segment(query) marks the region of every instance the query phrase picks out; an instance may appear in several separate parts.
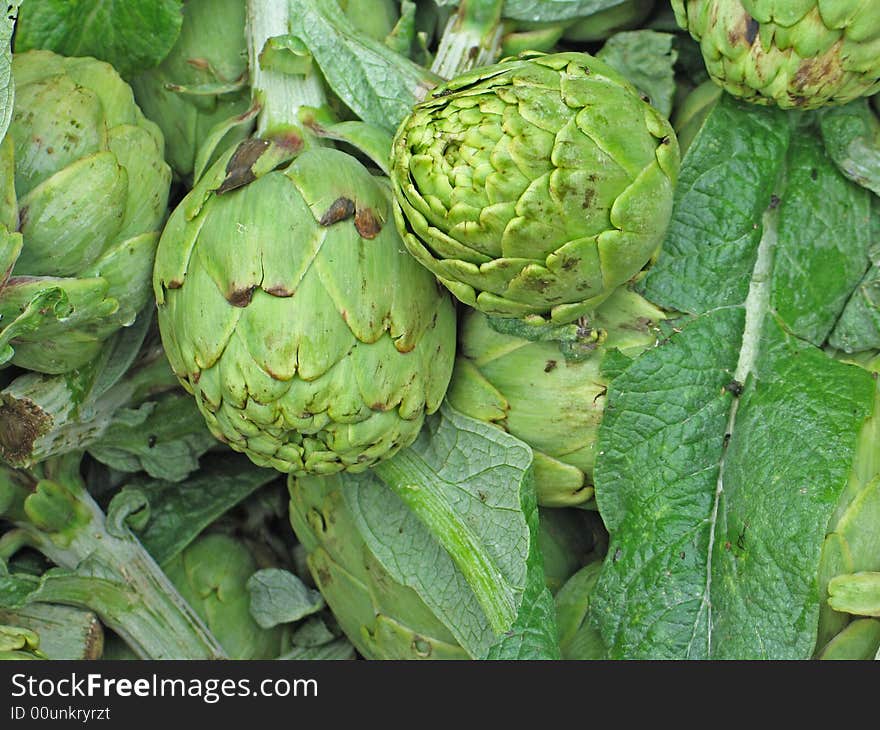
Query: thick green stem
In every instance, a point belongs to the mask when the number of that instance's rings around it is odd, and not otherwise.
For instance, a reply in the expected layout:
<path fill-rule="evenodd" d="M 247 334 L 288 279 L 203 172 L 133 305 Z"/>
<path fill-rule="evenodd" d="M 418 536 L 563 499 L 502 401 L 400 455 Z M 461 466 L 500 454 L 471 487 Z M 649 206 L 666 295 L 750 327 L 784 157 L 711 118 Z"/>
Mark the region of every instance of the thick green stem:
<path fill-rule="evenodd" d="M 392 459 L 385 460 L 373 467 L 373 471 L 402 499 L 447 551 L 469 584 L 494 630 L 500 634 L 509 629 L 516 617 L 517 609 L 506 592 L 500 588 L 506 583 L 502 574 L 486 553 L 478 538 L 462 518 L 443 497 L 430 486 L 437 477 L 426 469 L 424 463 L 410 450 L 403 450 Z"/>
<path fill-rule="evenodd" d="M 72 450 L 85 449 L 103 436 L 114 421 L 114 416 L 120 408 L 134 406 L 146 396 L 176 388 L 178 384 L 166 360 L 162 357 L 133 370 L 107 390 L 95 397 L 90 394 L 89 377 L 80 378 L 77 373 L 57 376 L 28 373 L 17 378 L 0 392 L 0 457 L 14 466 L 25 467 Z"/>
<path fill-rule="evenodd" d="M 269 40 L 290 35 L 290 5 L 288 0 L 247 0 L 247 34 L 252 96 L 261 106 L 256 132 L 257 136 L 264 137 L 283 134 L 293 128 L 299 129 L 298 114 L 300 108 L 305 106 L 318 108 L 325 104 L 326 97 L 318 77 L 314 74 L 301 75 L 288 73 L 265 63 L 264 51 Z"/>
<path fill-rule="evenodd" d="M 105 515 L 84 488 L 68 486 L 79 503 L 91 512 L 89 523 L 76 531 L 68 544 L 26 523 L 18 525 L 29 533 L 34 545 L 48 558 L 63 568 L 77 571 L 77 575 L 49 576 L 35 597 L 42 601 L 76 606 L 93 610 L 105 624 L 122 637 L 142 659 L 225 659 L 223 649 L 134 536 L 126 530 L 120 537 L 107 531 Z"/>
<path fill-rule="evenodd" d="M 503 26 L 501 20 L 502 0 L 462 0 L 456 13 L 449 20 L 442 36 L 431 70 L 445 79 L 450 79 L 468 70 L 495 63 L 500 55 Z"/>

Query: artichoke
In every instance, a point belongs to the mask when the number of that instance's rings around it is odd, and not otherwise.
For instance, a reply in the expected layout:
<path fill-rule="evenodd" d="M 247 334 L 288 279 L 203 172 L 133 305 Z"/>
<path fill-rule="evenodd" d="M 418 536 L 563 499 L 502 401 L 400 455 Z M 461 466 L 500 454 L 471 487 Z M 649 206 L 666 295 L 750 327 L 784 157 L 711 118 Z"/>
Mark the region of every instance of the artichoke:
<path fill-rule="evenodd" d="M 626 287 L 619 287 L 598 310 L 593 319 L 578 326 L 567 357 L 556 340 L 532 341 L 514 334 L 498 331 L 499 323 L 475 311 L 464 313 L 460 327 L 459 352 L 448 394 L 449 404 L 469 416 L 497 425 L 531 446 L 534 453 L 535 478 L 539 504 L 543 506 L 581 505 L 593 497 L 592 472 L 597 455 L 596 441 L 605 405 L 605 394 L 609 378 L 603 369 L 605 354 L 612 350 L 632 357 L 656 342 L 655 323 L 664 318 L 662 312 Z"/>
<path fill-rule="evenodd" d="M 618 72 L 588 54 L 561 53 L 527 58 L 509 59 L 462 75 L 435 89 L 401 124 L 392 143 L 392 169 L 398 226 L 409 251 L 464 303 L 491 315 L 539 322 L 568 323 L 593 309 L 621 284 L 636 275 L 658 251 L 668 225 L 679 164 L 678 144 L 671 126 Z"/>
<path fill-rule="evenodd" d="M 257 562 L 245 544 L 229 535 L 214 533 L 202 535 L 162 567 L 164 571 L 183 597 L 202 619 L 231 659 L 275 659 L 282 650 L 283 630 L 281 626 L 263 628 L 257 624 L 250 612 L 250 595 L 246 587 L 247 581 L 258 569 Z"/>
<path fill-rule="evenodd" d="M 451 376 L 455 344 L 455 311 L 450 299 L 423 268 L 407 255 L 390 220 L 390 190 L 353 157 L 335 149 L 311 147 L 289 162 L 232 191 L 222 187 L 228 165 L 234 177 L 236 160 L 272 145 L 253 139 L 222 156 L 173 212 L 159 242 L 154 278 L 160 331 L 173 371 L 196 400 L 213 435 L 261 465 L 296 474 L 327 474 L 343 470 L 362 471 L 415 440 L 426 415 L 439 407 Z"/>
<path fill-rule="evenodd" d="M 156 125 L 145 119 L 133 98 L 132 91 L 111 66 L 90 58 L 62 57 L 46 50 L 15 54 L 12 65 L 16 88 L 12 122 L 0 151 L 0 328 L 0 363 L 10 358 L 4 340 L 13 348 L 12 364 L 47 373 L 62 373 L 81 366 L 96 356 L 103 342 L 121 327 L 131 324 L 139 310 L 150 302 L 150 275 L 170 187 L 170 169 L 163 159 L 163 136 Z"/>
<path fill-rule="evenodd" d="M 250 96 L 247 84 L 247 50 L 245 40 L 245 0 L 187 0 L 183 8 L 183 20 L 180 34 L 173 48 L 160 65 L 141 74 L 131 81 L 135 97 L 145 115 L 159 125 L 166 139 L 166 158 L 177 176 L 186 179 L 192 175 L 198 151 L 212 128 L 247 110 L 250 105 Z M 235 128 L 238 139 L 226 138 L 227 146 L 246 136 L 247 129 L 240 126 Z"/>
<path fill-rule="evenodd" d="M 414 590 L 395 581 L 371 551 L 361 535 L 353 514 L 347 506 L 339 480 L 309 477 L 295 478 L 289 478 L 290 501 L 290 520 L 296 536 L 307 552 L 307 564 L 317 586 L 346 635 L 366 659 L 468 659 L 468 655 L 441 621 L 437 618 Z"/>
<path fill-rule="evenodd" d="M 784 3 L 773 0 L 671 0 L 677 20 L 699 42 L 709 75 L 728 92 L 757 104 L 775 104 L 782 108 L 815 108 L 829 104 L 841 104 L 880 91 L 880 4 L 861 0 L 800 0 Z"/>

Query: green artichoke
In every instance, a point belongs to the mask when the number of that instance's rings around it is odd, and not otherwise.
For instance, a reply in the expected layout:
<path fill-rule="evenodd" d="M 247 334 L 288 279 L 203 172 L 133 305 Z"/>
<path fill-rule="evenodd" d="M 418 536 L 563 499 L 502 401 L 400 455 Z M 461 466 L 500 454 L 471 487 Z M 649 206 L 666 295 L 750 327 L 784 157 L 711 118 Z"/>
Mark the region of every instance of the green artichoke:
<path fill-rule="evenodd" d="M 202 619 L 231 659 L 274 659 L 282 652 L 283 627 L 261 628 L 250 613 L 250 595 L 246 587 L 247 581 L 258 569 L 257 562 L 245 544 L 229 535 L 216 533 L 202 535 L 162 567 L 182 596 Z"/>
<path fill-rule="evenodd" d="M 565 41 L 580 42 L 600 41 L 619 31 L 639 27 L 652 11 L 654 7 L 654 0 L 624 0 L 620 3 L 578 20 L 567 27 L 563 35 Z"/>
<path fill-rule="evenodd" d="M 678 144 L 671 126 L 620 74 L 601 61 L 579 52 L 507 60 L 465 74 L 435 89 L 400 125 L 392 146 L 392 166 L 397 222 L 407 248 L 461 301 L 488 314 L 565 324 L 593 309 L 617 287 L 637 274 L 658 251 L 669 221 L 679 162 Z"/>
<path fill-rule="evenodd" d="M 296 474 L 327 474 L 342 470 L 362 471 L 415 440 L 426 414 L 439 408 L 451 376 L 455 344 L 455 312 L 451 301 L 428 273 L 406 254 L 390 218 L 390 193 L 382 178 L 372 176 L 355 158 L 335 149 L 310 148 L 285 165 L 231 191 L 220 186 L 237 158 L 270 145 L 254 139 L 223 155 L 173 212 L 159 242 L 154 278 L 160 331 L 171 366 L 185 388 L 194 395 L 212 434 L 261 465 Z"/>
<path fill-rule="evenodd" d="M 163 137 L 157 126 L 143 117 L 128 86 L 110 65 L 90 58 L 61 57 L 46 50 L 15 54 L 12 66 L 16 87 L 12 122 L 0 153 L 0 361 L 47 373 L 63 373 L 83 365 L 97 354 L 103 342 L 121 327 L 131 324 L 139 310 L 150 302 L 150 274 L 169 193 L 171 171 L 163 159 Z M 3 349 L 7 341 L 14 353 Z"/>
<path fill-rule="evenodd" d="M 380 563 L 361 536 L 353 515 L 348 507 L 338 478 L 291 477 L 289 481 L 290 499 L 290 520 L 296 536 L 307 552 L 307 563 L 315 582 L 344 632 L 360 653 L 367 659 L 468 659 L 468 655 L 441 621 L 436 617 L 413 589 L 396 582 Z"/>
<path fill-rule="evenodd" d="M 815 108 L 829 104 L 842 104 L 880 91 L 880 4 L 863 0 L 797 0 L 789 3 L 772 0 L 671 0 L 677 20 L 699 42 L 709 75 L 728 92 L 757 104 L 775 104 L 782 108 Z"/>
<path fill-rule="evenodd" d="M 247 83 L 247 51 L 245 39 L 245 0 L 187 0 L 183 7 L 183 22 L 178 39 L 169 54 L 158 67 L 149 70 L 131 80 L 135 97 L 145 115 L 160 126 L 166 141 L 166 158 L 177 176 L 186 179 L 192 176 L 197 154 L 212 128 L 247 110 L 250 105 L 250 95 Z M 225 147 L 248 135 L 245 127 L 237 126 L 233 131 L 237 138 L 227 137 Z"/>
<path fill-rule="evenodd" d="M 475 311 L 466 312 L 461 320 L 458 357 L 447 397 L 450 405 L 469 416 L 497 425 L 531 446 L 534 452 L 535 478 L 539 504 L 543 506 L 562 506 L 583 504 L 593 497 L 592 472 L 596 457 L 596 441 L 604 410 L 608 378 L 603 369 L 605 354 L 612 350 L 632 357 L 656 342 L 655 323 L 664 318 L 662 312 L 626 287 L 619 287 L 598 309 L 593 319 L 576 327 L 573 351 L 567 358 L 556 341 L 531 341 L 515 334 L 498 331 L 499 323 Z"/>

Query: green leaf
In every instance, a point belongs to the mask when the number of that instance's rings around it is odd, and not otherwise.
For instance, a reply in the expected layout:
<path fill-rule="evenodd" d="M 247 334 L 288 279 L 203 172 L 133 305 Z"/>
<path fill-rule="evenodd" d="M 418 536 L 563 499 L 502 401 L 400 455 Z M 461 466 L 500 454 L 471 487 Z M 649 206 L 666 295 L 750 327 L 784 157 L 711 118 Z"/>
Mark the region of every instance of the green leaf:
<path fill-rule="evenodd" d="M 392 489 L 379 489 L 370 477 L 352 477 L 343 494 L 358 523 L 361 534 L 383 567 L 399 582 L 414 589 L 472 657 L 519 655 L 519 659 L 551 657 L 557 652 L 552 598 L 543 583 L 543 567 L 537 545 L 537 505 L 530 467 L 531 451 L 516 439 L 494 427 L 466 417 L 444 405 L 441 416 L 432 418 L 413 446 L 373 470 Z M 503 638 L 502 646 L 489 652 Z"/>
<path fill-rule="evenodd" d="M 250 596 L 250 611 L 257 624 L 266 629 L 285 623 L 295 622 L 322 609 L 325 604 L 319 592 L 309 588 L 294 573 L 278 568 L 267 568 L 256 572 L 248 580 L 246 585 Z"/>
<path fill-rule="evenodd" d="M 694 316 L 683 317 L 665 342 L 641 355 L 612 382 L 600 434 L 595 474 L 597 503 L 612 539 L 591 603 L 591 615 L 613 658 L 809 658 L 816 645 L 820 604 L 818 575 L 823 541 L 853 467 L 861 429 L 874 410 L 874 383 L 869 371 L 831 359 L 820 347 L 867 265 L 868 238 L 858 225 L 868 206 L 865 190 L 843 178 L 828 158 L 815 130 L 807 126 L 794 130 L 785 114 L 738 103 L 724 96 L 708 116 L 685 157 L 673 220 L 657 268 L 646 278 L 646 297 Z"/>
<path fill-rule="evenodd" d="M 871 107 L 868 99 L 859 99 L 849 104 L 824 110 L 821 119 L 821 132 L 828 153 L 840 169 L 842 173 L 850 179 L 880 195 L 880 122 Z"/>
<path fill-rule="evenodd" d="M 831 346 L 848 353 L 880 350 L 880 198 L 874 197 L 868 230 L 873 246 L 870 252 L 871 263 L 862 280 L 853 292 L 833 330 L 829 340 Z"/>
<path fill-rule="evenodd" d="M 648 97 L 650 103 L 668 118 L 671 113 L 676 88 L 674 67 L 677 57 L 674 35 L 650 30 L 618 32 L 609 38 L 596 55 L 618 71 Z"/>
<path fill-rule="evenodd" d="M 12 117 L 14 97 L 14 86 L 11 67 L 12 57 L 11 41 L 21 0 L 8 0 L 7 5 L 7 10 L 0 23 L 0 140 L 3 139 Z"/>
<path fill-rule="evenodd" d="M 414 104 L 439 80 L 427 71 L 382 44 L 357 31 L 333 0 L 291 0 L 292 18 L 292 33 L 304 41 L 317 62 L 327 83 L 349 108 L 363 121 L 374 125 L 392 134 Z"/>
<path fill-rule="evenodd" d="M 91 56 L 109 62 L 123 76 L 129 76 L 158 65 L 170 51 L 176 40 L 182 24 L 182 0 L 29 0 L 22 7 L 16 32 L 15 51 L 20 52 L 37 48 L 51 50 L 66 56 Z"/>
<path fill-rule="evenodd" d="M 738 102 L 725 94 L 709 114 L 683 159 L 675 194 L 674 211 L 660 257 L 644 281 L 643 290 L 652 302 L 668 309 L 697 314 L 717 307 L 740 304 L 745 300 L 762 232 L 760 224 L 762 215 L 771 203 L 790 139 L 790 128 L 787 117 L 779 111 Z M 701 285 L 709 272 L 712 284 Z"/>
<path fill-rule="evenodd" d="M 354 648 L 346 639 L 338 639 L 326 644 L 312 647 L 295 646 L 280 656 L 278 660 L 290 660 L 294 661 L 307 660 L 352 660 L 356 658 Z"/>
<path fill-rule="evenodd" d="M 89 453 L 99 461 L 117 470 L 128 472 L 144 471 L 152 477 L 176 482 L 184 479 L 198 468 L 200 458 L 218 442 L 210 433 L 192 397 L 182 392 L 171 392 L 156 401 L 148 402 L 136 410 L 122 408 L 115 412 L 113 421 L 102 436 L 88 447 Z"/>
<path fill-rule="evenodd" d="M 607 9 L 623 4 L 630 0 L 505 0 L 503 14 L 507 18 L 535 22 L 543 22 L 573 19 L 588 16 Z M 450 4 L 454 0 L 447 0 L 444 4 Z"/>
<path fill-rule="evenodd" d="M 133 483 L 131 487 L 141 490 L 148 500 L 150 508 L 150 522 L 139 535 L 139 539 L 158 563 L 165 564 L 182 551 L 206 527 L 222 514 L 261 487 L 280 476 L 273 470 L 256 467 L 246 457 L 228 452 L 204 460 L 201 469 L 182 482 L 144 480 Z"/>

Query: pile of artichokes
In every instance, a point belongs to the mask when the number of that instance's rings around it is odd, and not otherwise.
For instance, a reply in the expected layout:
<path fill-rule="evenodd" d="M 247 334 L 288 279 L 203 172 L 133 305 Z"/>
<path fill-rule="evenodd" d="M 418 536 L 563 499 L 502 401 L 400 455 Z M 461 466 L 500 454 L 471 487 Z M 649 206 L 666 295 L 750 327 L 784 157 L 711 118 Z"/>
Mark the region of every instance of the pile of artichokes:
<path fill-rule="evenodd" d="M 788 115 L 803 128 L 858 104 L 865 131 L 841 156 L 880 155 L 880 122 L 864 98 L 880 92 L 880 11 L 875 3 L 748 0 L 615 1 L 586 10 L 522 12 L 517 3 L 382 2 L 365 14 L 362 3 L 186 0 L 169 22 L 164 50 L 147 63 L 97 40 L 80 55 L 38 29 L 50 3 L 32 0 L 22 9 L 10 54 L 15 97 L 0 148 L 0 450 L 0 571 L 29 586 L 30 605 L 0 591 L 0 658 L 63 658 L 78 652 L 33 617 L 51 609 L 101 635 L 80 657 L 172 656 L 156 629 L 107 608 L 105 597 L 73 600 L 43 576 L 49 564 L 80 570 L 77 529 L 103 524 L 148 575 L 157 614 L 192 657 L 424 659 L 508 658 L 503 642 L 540 614 L 551 643 L 546 658 L 598 659 L 615 654 L 592 609 L 593 592 L 602 590 L 602 566 L 619 558 L 599 491 L 605 415 L 621 405 L 614 378 L 680 332 L 679 318 L 703 314 L 683 300 L 647 296 L 654 269 L 686 279 L 712 259 L 666 259 L 681 196 L 704 184 L 684 168 L 720 108 Z M 862 431 L 858 455 L 827 532 L 816 578 L 815 656 L 868 657 L 880 648 L 880 551 L 871 535 L 878 523 L 877 414 Z M 480 630 L 449 624 L 456 607 L 373 524 L 354 486 L 379 479 L 432 536 L 438 575 L 446 564 L 484 615 Z M 500 481 L 520 505 L 510 524 L 501 522 L 506 503 L 468 471 L 484 457 L 482 445 L 511 453 Z M 875 273 L 861 283 L 862 311 L 880 323 Z M 880 164 L 846 175 L 880 195 Z M 678 403 L 644 416 L 646 430 L 661 427 Z M 440 436 L 455 417 L 469 424 L 458 440 Z M 723 396 L 741 397 L 744 387 L 730 370 Z M 110 568 L 119 596 L 141 596 Z M 841 362 L 857 357 L 832 341 L 824 347 Z M 512 471 L 518 448 L 529 457 L 521 476 Z M 671 447 L 656 455 L 661 473 L 675 456 Z M 492 541 L 519 534 L 517 551 Z M 499 508 L 488 526 L 477 508 Z M 656 520 L 673 519 L 658 505 Z"/>

